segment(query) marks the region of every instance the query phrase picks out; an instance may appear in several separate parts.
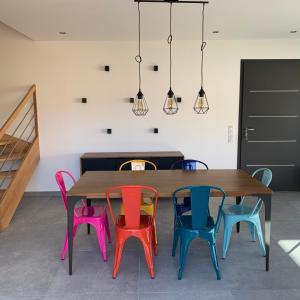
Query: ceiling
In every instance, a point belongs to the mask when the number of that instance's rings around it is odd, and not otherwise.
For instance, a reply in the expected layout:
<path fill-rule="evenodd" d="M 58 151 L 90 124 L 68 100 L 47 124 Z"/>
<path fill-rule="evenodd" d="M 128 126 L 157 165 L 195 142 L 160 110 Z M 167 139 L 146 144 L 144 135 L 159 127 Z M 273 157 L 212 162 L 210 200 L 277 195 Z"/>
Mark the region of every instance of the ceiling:
<path fill-rule="evenodd" d="M 0 0 L 0 21 L 22 33 L 33 40 L 44 41 L 53 40 L 137 40 L 137 7 L 133 0 Z M 208 39 L 291 39 L 300 38 L 300 0 L 295 0 L 211 0 L 206 7 L 206 30 Z M 199 39 L 201 31 L 201 5 L 196 4 L 174 4 L 174 39 Z M 168 4 L 159 4 L 141 3 L 142 15 L 142 39 L 154 40 L 159 39 L 166 39 L 168 35 Z M 290 30 L 298 30 L 296 34 L 291 34 Z M 213 34 L 214 29 L 221 32 L 217 34 Z M 67 35 L 59 35 L 62 30 Z"/>

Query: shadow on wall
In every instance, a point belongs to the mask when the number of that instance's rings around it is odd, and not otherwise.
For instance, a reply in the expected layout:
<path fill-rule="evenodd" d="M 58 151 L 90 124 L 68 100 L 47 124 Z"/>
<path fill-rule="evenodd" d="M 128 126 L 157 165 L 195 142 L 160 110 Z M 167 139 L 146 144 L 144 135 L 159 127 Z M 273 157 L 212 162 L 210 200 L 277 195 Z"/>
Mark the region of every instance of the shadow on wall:
<path fill-rule="evenodd" d="M 31 86 L 31 84 L 27 84 L 29 85 L 25 85 L 6 87 L 0 87 L 0 100 L 1 98 L 0 105 L 0 128 L 4 124 L 13 111 L 22 100 L 24 96 Z"/>
<path fill-rule="evenodd" d="M 41 159 L 36 169 L 26 190 L 27 192 L 31 192 L 55 191 L 59 191 L 55 181 L 55 175 L 56 171 L 61 170 L 65 170 L 69 171 L 74 175 L 76 180 L 80 177 L 80 157 L 83 153 L 69 153 L 62 155 L 47 155 L 43 156 L 41 153 Z M 71 186 L 67 186 L 68 189 Z"/>

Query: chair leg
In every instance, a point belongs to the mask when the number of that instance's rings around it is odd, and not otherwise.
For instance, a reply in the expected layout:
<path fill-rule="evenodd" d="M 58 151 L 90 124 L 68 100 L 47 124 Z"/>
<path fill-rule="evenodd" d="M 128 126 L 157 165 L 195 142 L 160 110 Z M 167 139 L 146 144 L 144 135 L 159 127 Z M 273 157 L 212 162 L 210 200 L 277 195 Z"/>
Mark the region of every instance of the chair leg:
<path fill-rule="evenodd" d="M 89 208 L 91 205 L 91 199 L 86 199 L 86 204 Z M 90 224 L 87 224 L 87 234 L 90 235 Z"/>
<path fill-rule="evenodd" d="M 149 205 L 149 204 L 144 205 L 144 202 L 141 207 L 141 211 L 142 211 L 147 214 L 153 216 L 154 205 L 153 204 Z M 155 238 L 155 240 L 156 246 L 158 243 L 157 238 L 156 225 L 154 221 Z"/>
<path fill-rule="evenodd" d="M 230 222 L 224 220 L 224 225 L 223 242 L 223 253 L 222 258 L 225 259 L 226 257 L 226 256 L 230 241 L 231 238 L 232 228 L 234 224 Z"/>
<path fill-rule="evenodd" d="M 178 229 L 177 231 L 174 227 L 173 240 L 172 254 L 173 258 L 176 254 L 176 252 L 179 236 L 179 234 Z"/>
<path fill-rule="evenodd" d="M 105 229 L 109 243 L 112 243 L 111 235 L 110 230 L 108 218 L 107 214 L 106 213 L 104 223 Z"/>
<path fill-rule="evenodd" d="M 191 238 L 182 233 L 180 237 L 180 250 L 179 265 L 178 276 L 178 280 L 181 280 L 185 266 L 187 256 L 190 242 L 191 240 Z"/>
<path fill-rule="evenodd" d="M 256 231 L 257 229 L 257 234 L 260 246 L 261 249 L 264 256 L 266 256 L 266 252 L 264 240 L 261 226 L 261 223 L 258 216 L 257 220 L 258 219 L 255 223 Z"/>
<path fill-rule="evenodd" d="M 158 255 L 157 246 L 157 241 L 156 232 L 156 228 L 157 227 L 153 226 L 152 231 L 152 239 L 151 239 L 153 247 L 155 257 L 156 256 Z"/>
<path fill-rule="evenodd" d="M 156 224 L 154 220 L 154 227 L 155 235 L 154 233 L 155 241 L 156 246 L 158 243 L 157 237 Z"/>
<path fill-rule="evenodd" d="M 248 222 L 248 224 L 250 235 L 252 241 L 254 242 L 256 241 L 255 234 L 255 226 L 252 222 Z"/>
<path fill-rule="evenodd" d="M 98 239 L 99 246 L 101 254 L 102 254 L 103 260 L 105 263 L 107 260 L 107 253 L 106 248 L 104 226 L 101 224 L 95 224 L 94 226 L 96 230 Z"/>
<path fill-rule="evenodd" d="M 63 249 L 61 253 L 61 260 L 64 260 L 68 250 L 68 230 L 66 230 L 66 233 L 64 245 Z M 74 224 L 73 231 L 73 238 L 74 240 L 77 231 L 78 225 L 79 224 Z"/>
<path fill-rule="evenodd" d="M 143 239 L 142 242 L 144 250 L 145 257 L 147 264 L 148 269 L 151 279 L 153 279 L 155 277 L 154 272 L 153 258 L 152 251 L 152 246 L 150 241 L 146 239 Z"/>
<path fill-rule="evenodd" d="M 211 242 L 208 242 L 209 247 L 211 255 L 211 257 L 215 271 L 217 276 L 217 280 L 220 280 L 221 278 L 221 277 L 218 261 L 216 249 L 216 247 L 215 243 Z"/>
<path fill-rule="evenodd" d="M 64 260 L 68 249 L 68 230 L 66 230 L 66 234 L 63 248 L 61 252 L 60 258 L 62 259 L 60 260 Z"/>
<path fill-rule="evenodd" d="M 112 274 L 113 279 L 117 279 L 116 278 L 120 265 L 121 259 L 124 246 L 126 239 L 125 239 L 122 237 L 118 237 L 116 238 L 115 253 L 115 258 L 114 262 L 113 275 Z"/>

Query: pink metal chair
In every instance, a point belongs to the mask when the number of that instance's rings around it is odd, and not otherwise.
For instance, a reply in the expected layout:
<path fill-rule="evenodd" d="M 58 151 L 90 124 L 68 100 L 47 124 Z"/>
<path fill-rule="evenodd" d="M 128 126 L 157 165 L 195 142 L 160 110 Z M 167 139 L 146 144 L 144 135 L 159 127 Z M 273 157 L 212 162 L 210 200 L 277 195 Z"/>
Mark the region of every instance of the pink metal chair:
<path fill-rule="evenodd" d="M 108 220 L 106 209 L 106 206 L 99 206 L 101 205 L 93 206 L 87 206 L 86 200 L 80 200 L 78 206 L 74 210 L 74 219 L 73 234 L 73 238 L 75 237 L 78 225 L 83 224 L 88 224 L 92 225 L 95 229 L 97 234 L 100 250 L 102 254 L 104 261 L 107 261 L 107 257 L 105 237 L 105 230 L 107 235 L 108 240 L 111 244 L 111 238 Z M 66 171 L 57 171 L 55 177 L 56 181 L 59 187 L 65 210 L 67 210 L 67 194 L 65 185 L 64 176 L 65 175 L 69 176 L 74 185 L 75 183 L 75 178 L 70 172 Z M 65 239 L 64 246 L 61 253 L 61 260 L 64 260 L 68 249 L 68 231 L 67 229 Z"/>

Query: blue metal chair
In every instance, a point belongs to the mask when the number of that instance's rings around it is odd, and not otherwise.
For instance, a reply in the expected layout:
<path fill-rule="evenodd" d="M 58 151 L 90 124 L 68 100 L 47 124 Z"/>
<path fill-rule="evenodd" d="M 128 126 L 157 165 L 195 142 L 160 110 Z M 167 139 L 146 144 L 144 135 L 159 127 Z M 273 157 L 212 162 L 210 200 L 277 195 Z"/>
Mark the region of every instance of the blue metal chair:
<path fill-rule="evenodd" d="M 194 171 L 198 169 L 203 169 L 208 170 L 208 168 L 207 164 L 201 161 L 192 159 L 187 159 L 185 160 L 180 160 L 175 162 L 171 165 L 171 169 L 181 169 L 187 171 Z M 190 198 L 186 196 L 183 200 L 183 203 L 178 203 L 177 206 L 177 210 L 179 214 L 182 214 L 191 210 L 191 205 Z"/>
<path fill-rule="evenodd" d="M 201 161 L 192 159 L 188 159 L 184 160 L 180 160 L 175 162 L 171 165 L 171 169 L 176 169 L 189 170 L 193 170 L 200 169 L 201 167 L 207 170 L 208 170 L 208 168 L 207 164 Z"/>
<path fill-rule="evenodd" d="M 180 237 L 180 255 L 179 262 L 178 279 L 181 280 L 183 273 L 188 252 L 189 245 L 192 240 L 196 238 L 202 238 L 207 240 L 209 247 L 213 264 L 218 280 L 220 280 L 221 276 L 219 268 L 216 247 L 216 237 L 221 220 L 221 211 L 226 196 L 224 191 L 220 188 L 211 186 L 186 186 L 178 189 L 173 193 L 174 215 L 175 213 L 174 230 L 172 256 L 175 256 L 178 240 Z M 191 207 L 191 214 L 187 215 L 179 214 L 177 210 L 177 199 L 183 191 L 190 191 Z M 209 215 L 209 203 L 211 190 L 217 190 L 222 196 L 222 201 L 219 209 L 217 218 L 215 223 L 212 216 Z"/>
<path fill-rule="evenodd" d="M 223 258 L 225 260 L 228 249 L 230 241 L 232 230 L 233 225 L 239 222 L 247 222 L 249 227 L 250 234 L 253 242 L 255 240 L 255 227 L 256 229 L 261 249 L 264 256 L 266 255 L 265 245 L 264 242 L 260 219 L 259 215 L 262 205 L 262 200 L 258 197 L 255 206 L 248 206 L 244 204 L 245 197 L 243 197 L 240 204 L 234 205 L 225 205 L 222 210 L 222 216 L 224 220 L 223 250 Z M 252 177 L 258 177 L 265 186 L 269 186 L 271 182 L 272 178 L 272 170 L 265 168 L 260 168 L 255 171 L 252 175 Z"/>

